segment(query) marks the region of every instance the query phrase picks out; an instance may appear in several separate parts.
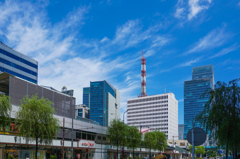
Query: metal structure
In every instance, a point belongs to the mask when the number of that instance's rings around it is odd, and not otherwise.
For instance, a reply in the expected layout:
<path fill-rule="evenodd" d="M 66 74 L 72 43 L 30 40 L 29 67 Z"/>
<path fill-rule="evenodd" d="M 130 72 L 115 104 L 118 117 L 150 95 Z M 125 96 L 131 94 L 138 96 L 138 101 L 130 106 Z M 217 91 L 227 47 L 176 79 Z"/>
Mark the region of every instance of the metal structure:
<path fill-rule="evenodd" d="M 147 96 L 146 91 L 146 60 L 143 55 L 143 51 L 141 51 L 141 92 L 139 96 L 137 97 L 143 97 Z"/>

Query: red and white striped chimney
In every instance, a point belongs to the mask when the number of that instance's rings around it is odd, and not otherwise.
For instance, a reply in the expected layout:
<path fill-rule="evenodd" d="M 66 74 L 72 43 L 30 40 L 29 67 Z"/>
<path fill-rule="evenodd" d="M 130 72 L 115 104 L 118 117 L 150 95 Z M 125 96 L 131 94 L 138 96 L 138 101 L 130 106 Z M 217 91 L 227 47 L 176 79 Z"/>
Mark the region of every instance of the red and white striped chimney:
<path fill-rule="evenodd" d="M 141 51 L 141 92 L 139 96 L 137 97 L 142 97 L 147 96 L 146 91 L 146 60 L 143 55 L 143 51 Z"/>

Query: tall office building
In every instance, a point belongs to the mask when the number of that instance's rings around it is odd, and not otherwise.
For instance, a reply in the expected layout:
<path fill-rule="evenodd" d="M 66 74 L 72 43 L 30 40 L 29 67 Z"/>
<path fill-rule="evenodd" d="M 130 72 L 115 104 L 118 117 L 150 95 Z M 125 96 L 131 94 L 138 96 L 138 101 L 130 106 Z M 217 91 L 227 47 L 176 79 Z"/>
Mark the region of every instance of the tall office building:
<path fill-rule="evenodd" d="M 84 87 L 83 90 L 83 104 L 87 106 L 89 109 L 90 107 L 90 87 Z"/>
<path fill-rule="evenodd" d="M 178 132 L 179 140 L 184 140 L 184 124 L 178 124 Z"/>
<path fill-rule="evenodd" d="M 128 99 L 127 102 L 127 111 L 128 109 L 127 118 L 127 124 L 131 126 L 135 126 L 139 128 L 142 126 L 142 129 L 148 128 L 152 131 L 157 130 L 161 131 L 165 133 L 168 139 L 173 139 L 173 136 L 178 136 L 178 102 L 175 97 L 176 96 L 172 93 L 164 93 L 166 94 L 155 95 L 142 97 L 138 98 Z"/>
<path fill-rule="evenodd" d="M 38 80 L 38 63 L 37 61 L 33 59 L 14 50 L 1 42 L 0 43 L 0 72 L 5 72 L 21 78 L 23 79 L 34 83 L 37 84 Z"/>
<path fill-rule="evenodd" d="M 189 130 L 193 127 L 193 122 L 195 118 L 204 108 L 205 103 L 208 101 L 208 97 L 201 98 L 200 96 L 208 89 L 210 88 L 214 88 L 215 80 L 213 66 L 211 65 L 206 65 L 208 66 L 203 66 L 192 68 L 192 80 L 188 81 L 184 81 L 184 139 L 186 139 L 187 134 Z M 200 127 L 199 123 L 195 123 L 195 127 Z"/>
<path fill-rule="evenodd" d="M 90 82 L 90 86 L 91 87 L 85 88 L 82 90 L 86 92 L 83 92 L 83 104 L 85 104 L 86 106 L 89 96 L 90 96 L 89 104 L 90 112 L 90 119 L 97 122 L 101 125 L 106 126 L 110 125 L 110 122 L 114 119 L 119 119 L 120 117 L 120 92 L 116 89 L 110 84 L 106 81 L 102 81 Z M 88 97 L 87 94 L 90 94 Z M 89 92 L 88 89 L 88 88 L 89 88 Z"/>

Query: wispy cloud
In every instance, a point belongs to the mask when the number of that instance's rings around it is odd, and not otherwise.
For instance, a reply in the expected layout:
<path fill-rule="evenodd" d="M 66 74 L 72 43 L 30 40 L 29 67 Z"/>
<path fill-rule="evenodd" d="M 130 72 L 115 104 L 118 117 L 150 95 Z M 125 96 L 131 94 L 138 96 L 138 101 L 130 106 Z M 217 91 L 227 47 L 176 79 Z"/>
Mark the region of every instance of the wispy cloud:
<path fill-rule="evenodd" d="M 202 57 L 202 56 L 195 59 L 190 60 L 183 63 L 177 65 L 171 68 L 161 70 L 160 73 L 168 72 L 173 70 L 173 69 L 189 66 L 191 66 L 196 63 L 199 62 Z"/>
<path fill-rule="evenodd" d="M 201 58 L 201 57 L 194 59 L 186 62 L 179 65 L 179 67 L 190 66 L 193 64 L 198 62 Z"/>
<path fill-rule="evenodd" d="M 211 2 L 211 0 L 189 0 L 188 2 L 189 6 L 189 10 L 188 19 L 190 20 L 203 10 L 205 10 L 209 8 L 210 7 L 209 5 Z"/>
<path fill-rule="evenodd" d="M 190 50 L 183 54 L 186 55 L 193 53 L 198 52 L 199 52 L 210 49 L 215 48 L 221 46 L 227 42 L 228 40 L 232 35 L 232 34 L 225 31 L 225 27 L 221 28 L 218 28 L 211 31 L 205 36 L 202 38 L 192 46 Z"/>
<path fill-rule="evenodd" d="M 195 17 L 201 12 L 204 10 L 206 10 L 210 7 L 211 1 L 212 0 L 178 0 L 178 1 L 175 7 L 176 9 L 176 10 L 174 14 L 175 17 L 180 19 L 184 19 L 191 20 Z"/>
<path fill-rule="evenodd" d="M 222 56 L 227 54 L 236 50 L 240 47 L 240 45 L 239 45 L 236 43 L 231 46 L 227 48 L 222 49 L 221 51 L 210 57 L 211 58 L 221 57 Z"/>

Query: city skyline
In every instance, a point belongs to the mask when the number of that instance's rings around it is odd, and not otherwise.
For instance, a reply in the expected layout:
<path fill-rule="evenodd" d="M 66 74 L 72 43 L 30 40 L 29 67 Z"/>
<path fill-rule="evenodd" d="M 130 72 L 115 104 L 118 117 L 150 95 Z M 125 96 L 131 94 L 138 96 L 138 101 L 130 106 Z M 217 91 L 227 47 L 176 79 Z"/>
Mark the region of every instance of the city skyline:
<path fill-rule="evenodd" d="M 127 106 L 127 99 L 135 98 L 141 93 L 141 71 L 140 50 L 145 52 L 147 77 L 146 91 L 148 95 L 163 94 L 166 86 L 167 90 L 174 93 L 179 103 L 179 124 L 183 124 L 183 82 L 191 79 L 192 67 L 202 66 L 212 64 L 214 69 L 215 81 L 228 81 L 239 77 L 240 60 L 239 49 L 239 34 L 238 27 L 240 23 L 238 18 L 240 8 L 239 1 L 230 1 L 223 3 L 216 1 L 197 1 L 193 2 L 181 0 L 177 1 L 157 1 L 145 3 L 137 1 L 128 2 L 124 1 L 106 1 L 89 3 L 84 1 L 70 3 L 63 1 L 54 2 L 46 1 L 0 1 L 1 18 L 0 31 L 0 41 L 20 52 L 37 60 L 39 65 L 38 80 L 39 85 L 48 85 L 60 90 L 64 84 L 70 89 L 74 89 L 74 96 L 77 100 L 76 104 L 82 104 L 82 88 L 88 86 L 90 81 L 97 81 L 106 80 L 121 92 L 121 117 Z"/>

